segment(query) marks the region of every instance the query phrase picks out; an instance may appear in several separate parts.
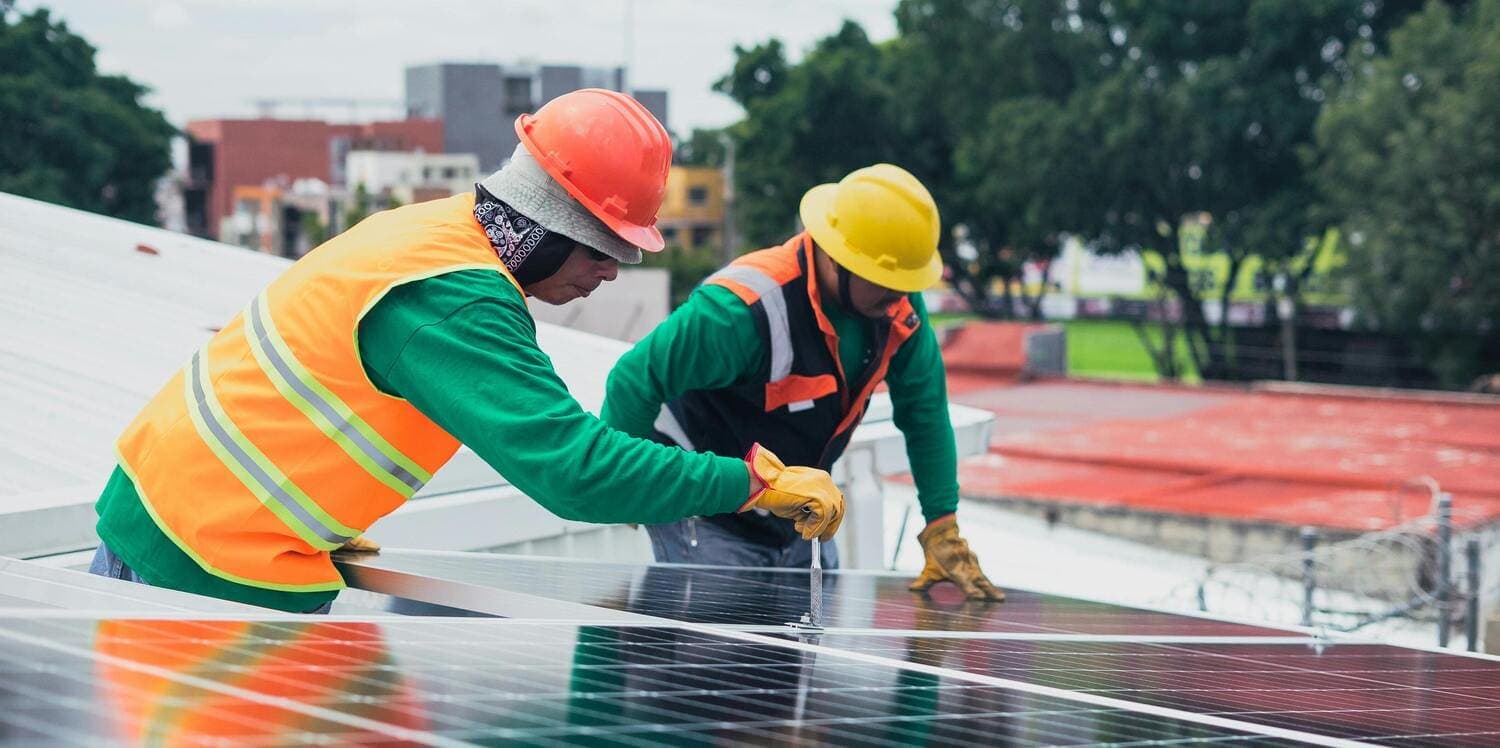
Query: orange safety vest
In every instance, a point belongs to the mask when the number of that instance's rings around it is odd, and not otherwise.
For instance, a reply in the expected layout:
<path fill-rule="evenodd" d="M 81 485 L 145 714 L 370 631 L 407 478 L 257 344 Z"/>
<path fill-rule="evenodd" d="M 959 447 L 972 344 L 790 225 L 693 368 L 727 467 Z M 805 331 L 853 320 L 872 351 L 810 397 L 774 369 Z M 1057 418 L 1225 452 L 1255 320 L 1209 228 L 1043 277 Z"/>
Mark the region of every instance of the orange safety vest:
<path fill-rule="evenodd" d="M 367 378 L 356 344 L 359 322 L 389 290 L 401 284 L 466 269 L 493 269 L 515 284 L 474 217 L 472 193 L 381 212 L 315 249 L 275 280 L 198 351 L 131 423 L 117 443 L 120 464 L 132 479 L 147 510 L 164 533 L 206 571 L 233 582 L 262 588 L 298 592 L 337 590 L 344 586 L 328 554 L 409 499 L 456 451 L 460 443 L 405 400 L 382 393 Z"/>
<path fill-rule="evenodd" d="M 704 284 L 724 286 L 751 309 L 757 335 L 768 352 L 767 368 L 757 377 L 719 389 L 688 391 L 662 406 L 654 425 L 653 439 L 687 449 L 729 456 L 744 455 L 757 441 L 788 463 L 828 469 L 842 455 L 898 350 L 916 333 L 921 320 L 906 295 L 890 305 L 882 317 L 867 322 L 873 354 L 866 366 L 840 360 L 838 335 L 823 311 L 815 270 L 814 241 L 805 231 L 780 246 L 748 253 L 706 279 Z M 783 546 L 799 536 L 790 520 L 748 512 L 710 516 L 707 520 L 737 535 L 763 545 Z"/>
<path fill-rule="evenodd" d="M 391 742 L 393 734 L 340 724 L 323 723 L 315 716 L 274 703 L 290 701 L 317 707 L 328 705 L 348 716 L 384 723 L 394 730 L 424 730 L 428 722 L 405 676 L 393 664 L 378 623 L 309 623 L 124 619 L 99 621 L 95 634 L 99 686 L 118 739 L 136 745 L 198 745 L 208 742 L 280 744 L 333 728 L 340 743 Z"/>

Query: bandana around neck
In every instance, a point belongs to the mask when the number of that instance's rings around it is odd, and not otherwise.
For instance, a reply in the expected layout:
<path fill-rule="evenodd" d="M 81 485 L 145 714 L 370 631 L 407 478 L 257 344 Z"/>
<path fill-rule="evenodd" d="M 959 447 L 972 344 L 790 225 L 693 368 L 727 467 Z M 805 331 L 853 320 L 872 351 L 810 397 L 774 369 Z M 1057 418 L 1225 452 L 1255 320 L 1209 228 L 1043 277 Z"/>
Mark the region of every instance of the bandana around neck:
<path fill-rule="evenodd" d="M 560 268 L 575 244 L 571 239 L 549 230 L 492 195 L 482 186 L 476 186 L 474 216 L 484 231 L 498 257 L 520 284 L 524 286 L 550 276 Z"/>

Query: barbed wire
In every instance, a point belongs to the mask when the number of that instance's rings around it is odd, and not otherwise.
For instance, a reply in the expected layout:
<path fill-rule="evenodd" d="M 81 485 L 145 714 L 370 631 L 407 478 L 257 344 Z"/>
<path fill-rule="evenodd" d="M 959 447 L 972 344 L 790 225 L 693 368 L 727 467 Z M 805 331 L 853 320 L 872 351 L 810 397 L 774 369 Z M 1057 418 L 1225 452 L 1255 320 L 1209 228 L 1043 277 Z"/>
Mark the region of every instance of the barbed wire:
<path fill-rule="evenodd" d="M 1177 605 L 1194 605 L 1202 611 L 1271 623 L 1309 626 L 1348 633 L 1378 623 L 1402 620 L 1437 627 L 1445 617 L 1450 627 L 1462 623 L 1477 609 L 1481 621 L 1486 601 L 1495 601 L 1500 590 L 1500 575 L 1481 559 L 1493 558 L 1500 543 L 1500 532 L 1483 526 L 1487 515 L 1477 509 L 1440 507 L 1441 492 L 1434 480 L 1423 478 L 1395 487 L 1392 492 L 1393 515 L 1400 510 L 1402 494 L 1416 486 L 1430 490 L 1433 499 L 1426 514 L 1401 521 L 1386 529 L 1328 542 L 1311 530 L 1304 530 L 1303 549 L 1209 566 L 1197 580 L 1176 587 L 1168 596 Z M 1472 539 L 1480 567 L 1470 570 L 1467 550 Z M 1448 584 L 1443 584 L 1445 540 L 1446 544 Z M 1468 605 L 1472 596 L 1479 605 Z"/>

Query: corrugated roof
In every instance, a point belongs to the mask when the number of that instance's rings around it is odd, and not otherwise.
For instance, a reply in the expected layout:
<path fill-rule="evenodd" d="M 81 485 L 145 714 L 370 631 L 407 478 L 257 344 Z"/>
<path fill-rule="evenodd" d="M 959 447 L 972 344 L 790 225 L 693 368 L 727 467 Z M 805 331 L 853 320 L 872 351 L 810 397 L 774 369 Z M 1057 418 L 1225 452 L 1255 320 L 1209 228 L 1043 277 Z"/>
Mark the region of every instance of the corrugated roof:
<path fill-rule="evenodd" d="M 26 495 L 35 500 L 60 492 L 96 492 L 113 465 L 112 442 L 128 421 L 189 354 L 285 267 L 287 261 L 167 231 L 0 193 L 0 395 L 0 476 L 0 503 L 8 505 Z"/>
<path fill-rule="evenodd" d="M 112 443 L 126 424 L 187 357 L 291 262 L 283 259 L 177 233 L 0 193 L 0 370 L 0 476 L 0 504 L 47 502 L 50 496 L 96 492 L 113 465 Z M 627 343 L 551 325 L 538 324 L 539 339 L 573 393 L 587 409 L 599 410 L 606 375 Z"/>

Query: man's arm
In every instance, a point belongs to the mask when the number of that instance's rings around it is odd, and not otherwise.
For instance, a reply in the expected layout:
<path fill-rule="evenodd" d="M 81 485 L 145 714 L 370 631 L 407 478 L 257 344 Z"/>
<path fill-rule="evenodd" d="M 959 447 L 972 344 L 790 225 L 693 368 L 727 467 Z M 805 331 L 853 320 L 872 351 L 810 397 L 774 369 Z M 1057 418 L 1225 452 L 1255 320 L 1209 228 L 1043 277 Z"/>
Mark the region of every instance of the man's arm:
<path fill-rule="evenodd" d="M 520 295 L 494 272 L 464 270 L 396 288 L 365 317 L 359 332 L 360 352 L 377 387 L 404 398 L 474 451 L 521 490 L 560 517 L 591 522 L 668 522 L 690 515 L 735 512 L 745 503 L 750 489 L 747 466 L 738 459 L 691 453 L 629 436 L 611 428 L 582 409 L 571 396 L 535 340 L 534 325 Z"/>
<path fill-rule="evenodd" d="M 754 323 L 753 312 L 728 289 L 707 284 L 694 292 L 684 304 L 619 359 L 609 376 L 601 416 L 606 423 L 634 436 L 648 436 L 663 404 L 687 391 L 723 388 L 766 370 L 766 355 Z"/>
<path fill-rule="evenodd" d="M 886 377 L 893 406 L 893 421 L 905 438 L 907 454 L 924 516 L 928 523 L 956 511 L 959 494 L 955 437 L 948 408 L 945 372 L 938 342 L 932 329 L 920 294 L 912 294 L 911 300 L 921 322 L 913 337 L 896 353 Z"/>
<path fill-rule="evenodd" d="M 955 514 L 958 502 L 956 442 L 948 409 L 945 372 L 936 335 L 932 330 L 920 295 L 912 294 L 912 302 L 922 322 L 914 337 L 897 353 L 887 378 L 893 403 L 893 420 L 904 435 L 918 497 L 927 525 L 917 536 L 925 555 L 924 569 L 908 589 L 923 592 L 939 582 L 952 581 L 972 600 L 1004 601 L 1006 595 L 986 577 L 973 551 L 960 534 Z"/>

